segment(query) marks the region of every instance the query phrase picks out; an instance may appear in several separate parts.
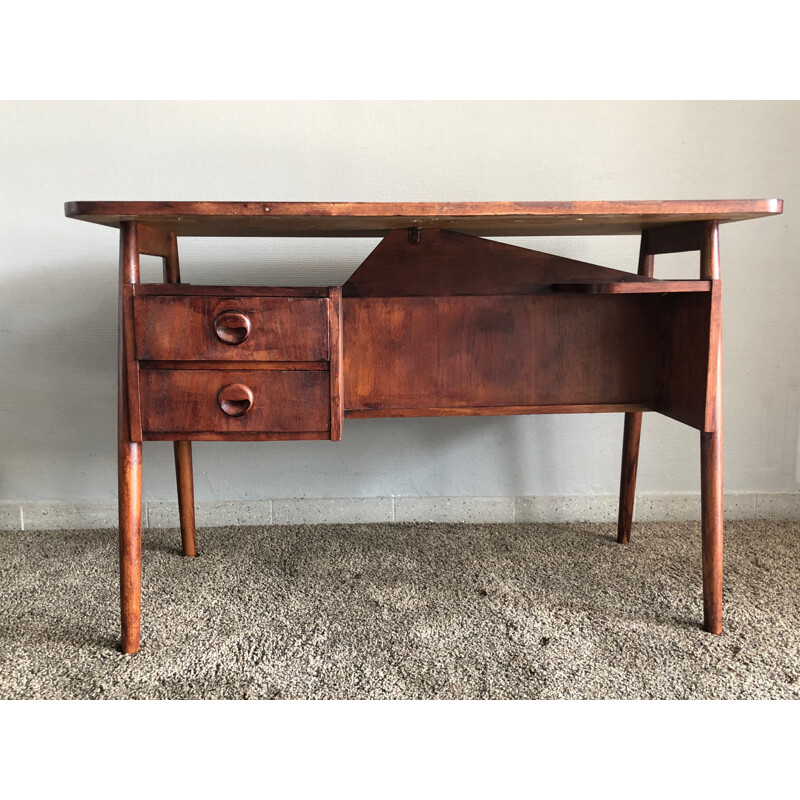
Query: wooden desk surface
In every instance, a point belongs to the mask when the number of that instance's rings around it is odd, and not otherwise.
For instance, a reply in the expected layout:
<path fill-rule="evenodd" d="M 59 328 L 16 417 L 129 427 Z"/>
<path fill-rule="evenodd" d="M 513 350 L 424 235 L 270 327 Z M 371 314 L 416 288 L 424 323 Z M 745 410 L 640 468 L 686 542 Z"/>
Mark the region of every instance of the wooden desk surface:
<path fill-rule="evenodd" d="M 525 202 L 388 203 L 248 202 L 207 202 L 73 201 L 65 204 L 65 216 L 119 228 L 121 222 L 134 220 L 147 225 L 170 230 L 179 236 L 383 237 L 392 230 L 410 228 L 442 228 L 479 236 L 540 236 L 633 234 L 664 225 L 712 220 L 722 223 L 756 218 L 782 213 L 782 199 L 753 200 Z"/>

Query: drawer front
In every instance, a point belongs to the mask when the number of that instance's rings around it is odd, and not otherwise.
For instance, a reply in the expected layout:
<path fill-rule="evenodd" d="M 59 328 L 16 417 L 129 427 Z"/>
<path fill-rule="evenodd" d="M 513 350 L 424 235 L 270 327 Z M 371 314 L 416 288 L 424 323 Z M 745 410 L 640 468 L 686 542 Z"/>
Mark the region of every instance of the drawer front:
<path fill-rule="evenodd" d="M 142 428 L 144 435 L 170 433 L 182 434 L 309 433 L 327 433 L 330 429 L 330 387 L 328 370 L 267 370 L 143 369 L 140 373 Z"/>
<path fill-rule="evenodd" d="M 221 360 L 242 361 L 326 361 L 329 357 L 328 300 L 323 298 L 281 297 L 151 296 L 142 295 L 134 298 L 135 337 L 137 358 L 141 360 L 166 361 Z"/>

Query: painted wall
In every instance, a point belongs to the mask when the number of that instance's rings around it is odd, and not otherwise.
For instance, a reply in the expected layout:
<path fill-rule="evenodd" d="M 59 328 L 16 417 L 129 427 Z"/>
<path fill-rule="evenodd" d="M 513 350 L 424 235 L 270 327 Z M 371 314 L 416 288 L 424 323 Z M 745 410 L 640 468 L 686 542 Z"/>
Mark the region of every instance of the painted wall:
<path fill-rule="evenodd" d="M 500 200 L 784 198 L 784 216 L 723 226 L 721 240 L 724 299 L 725 482 L 726 492 L 796 492 L 800 427 L 800 268 L 797 258 L 800 223 L 800 102 L 486 102 L 203 102 L 64 102 L 0 104 L 0 501 L 105 502 L 116 498 L 115 424 L 117 231 L 65 219 L 62 207 L 66 200 Z M 195 444 L 197 501 L 309 497 L 610 494 L 617 492 L 622 416 L 575 416 L 345 421 L 343 442 Z M 195 283 L 328 285 L 346 280 L 377 240 L 186 240 L 181 240 L 183 280 Z M 648 414 L 644 424 L 639 476 L 642 493 L 699 491 L 698 434 L 676 422 Z M 634 271 L 639 243 L 634 236 L 589 239 L 514 239 L 517 244 Z M 144 493 L 149 501 L 175 499 L 170 443 L 148 443 L 144 449 Z M 697 255 L 659 256 L 656 276 L 697 277 Z M 143 257 L 143 280 L 157 278 L 159 261 Z"/>

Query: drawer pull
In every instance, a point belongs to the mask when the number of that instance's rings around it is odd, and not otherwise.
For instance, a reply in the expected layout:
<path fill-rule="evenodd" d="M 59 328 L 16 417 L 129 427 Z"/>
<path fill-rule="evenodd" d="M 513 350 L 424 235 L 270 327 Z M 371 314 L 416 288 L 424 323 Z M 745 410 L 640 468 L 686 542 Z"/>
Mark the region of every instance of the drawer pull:
<path fill-rule="evenodd" d="M 240 344 L 246 340 L 250 333 L 251 327 L 251 322 L 247 315 L 238 311 L 229 309 L 223 311 L 218 314 L 214 321 L 214 330 L 216 335 L 222 342 L 232 345 L 236 345 Z"/>
<path fill-rule="evenodd" d="M 238 383 L 225 385 L 220 391 L 217 398 L 218 405 L 226 415 L 234 417 L 239 417 L 244 415 L 251 410 L 254 400 L 254 396 L 252 390 L 244 384 Z"/>

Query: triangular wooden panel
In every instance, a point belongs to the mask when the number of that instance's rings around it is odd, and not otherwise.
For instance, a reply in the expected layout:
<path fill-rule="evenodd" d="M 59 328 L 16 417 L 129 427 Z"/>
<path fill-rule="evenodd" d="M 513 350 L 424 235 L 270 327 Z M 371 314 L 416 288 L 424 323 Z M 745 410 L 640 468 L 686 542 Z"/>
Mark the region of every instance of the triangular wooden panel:
<path fill-rule="evenodd" d="M 633 282 L 649 282 L 653 279 L 626 272 L 447 230 L 427 229 L 419 232 L 419 240 L 415 242 L 408 230 L 394 230 L 384 238 L 343 286 L 343 294 L 348 297 L 493 295 L 547 293 L 558 290 L 558 285 Z"/>

